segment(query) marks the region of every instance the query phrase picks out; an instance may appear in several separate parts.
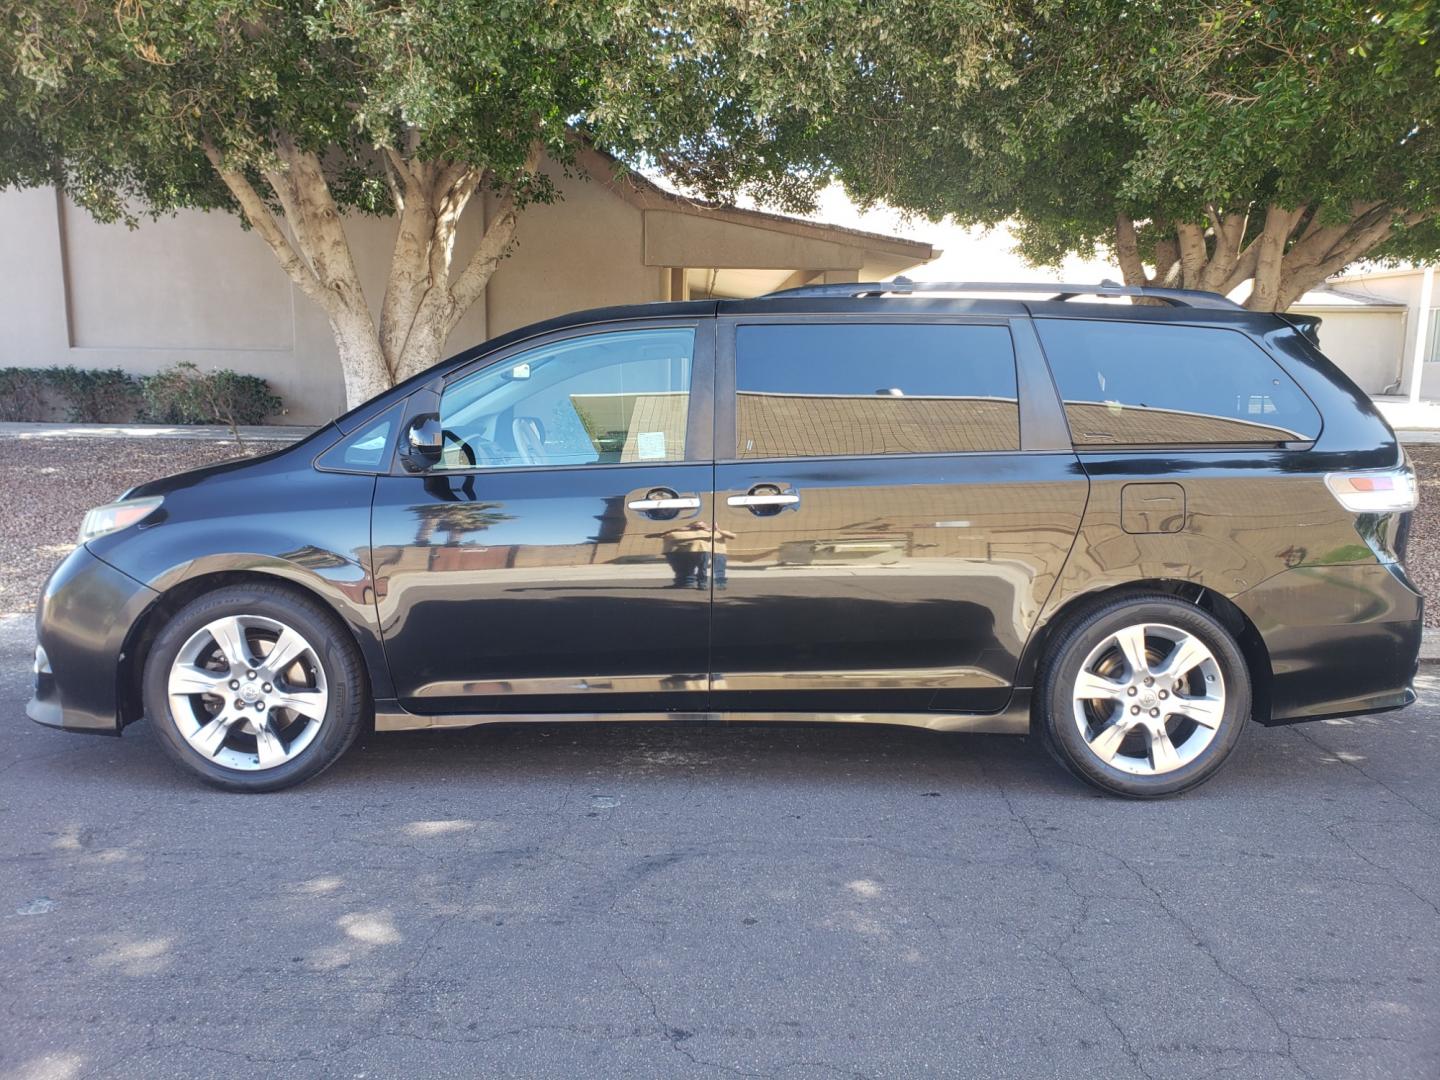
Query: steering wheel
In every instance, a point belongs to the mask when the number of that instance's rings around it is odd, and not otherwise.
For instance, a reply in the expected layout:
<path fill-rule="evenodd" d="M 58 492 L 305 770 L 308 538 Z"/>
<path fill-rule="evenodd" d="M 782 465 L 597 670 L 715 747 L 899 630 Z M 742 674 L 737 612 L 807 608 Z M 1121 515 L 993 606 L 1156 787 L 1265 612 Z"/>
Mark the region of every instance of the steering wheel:
<path fill-rule="evenodd" d="M 441 437 L 457 447 L 464 456 L 468 467 L 475 467 L 503 463 L 503 453 L 493 441 L 477 436 L 466 440 L 452 430 L 444 429 Z"/>

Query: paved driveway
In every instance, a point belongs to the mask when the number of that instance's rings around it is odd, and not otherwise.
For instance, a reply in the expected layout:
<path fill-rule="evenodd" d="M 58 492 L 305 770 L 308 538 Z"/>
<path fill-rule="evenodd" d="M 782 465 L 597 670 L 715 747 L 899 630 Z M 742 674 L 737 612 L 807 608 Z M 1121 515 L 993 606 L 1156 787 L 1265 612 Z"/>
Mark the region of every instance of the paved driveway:
<path fill-rule="evenodd" d="M 1400 715 L 1250 733 L 1241 757 L 1212 785 L 1177 801 L 1140 805 L 1100 797 L 1069 779 L 1024 741 L 871 728 L 534 727 L 370 738 L 315 784 L 275 796 L 228 796 L 198 787 L 166 764 L 144 725 L 117 741 L 46 732 L 23 719 L 30 637 L 26 618 L 0 622 L 0 1076 L 199 1077 L 203 1076 L 846 1077 L 1440 1077 L 1440 686 L 1428 682 L 1425 704 Z"/>

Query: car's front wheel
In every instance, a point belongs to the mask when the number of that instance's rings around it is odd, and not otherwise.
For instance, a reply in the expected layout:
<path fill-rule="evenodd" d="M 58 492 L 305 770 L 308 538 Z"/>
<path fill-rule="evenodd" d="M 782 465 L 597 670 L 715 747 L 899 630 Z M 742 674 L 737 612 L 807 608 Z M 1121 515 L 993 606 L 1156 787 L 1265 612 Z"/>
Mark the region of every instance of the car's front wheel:
<path fill-rule="evenodd" d="M 182 607 L 158 634 L 147 657 L 143 681 L 145 709 L 170 757 L 211 784 L 235 791 L 269 791 L 293 785 L 314 776 L 334 762 L 359 733 L 366 706 L 362 665 L 353 641 L 333 613 L 316 602 L 284 588 L 260 584 L 226 587 L 200 597 Z"/>
<path fill-rule="evenodd" d="M 1063 628 L 1048 654 L 1037 697 L 1037 727 L 1054 755 L 1076 775 L 1104 790 L 1132 797 L 1157 797 L 1181 792 L 1212 778 L 1236 746 L 1251 715 L 1251 681 L 1244 657 L 1230 632 L 1208 612 L 1163 594 L 1124 598 L 1089 611 Z"/>

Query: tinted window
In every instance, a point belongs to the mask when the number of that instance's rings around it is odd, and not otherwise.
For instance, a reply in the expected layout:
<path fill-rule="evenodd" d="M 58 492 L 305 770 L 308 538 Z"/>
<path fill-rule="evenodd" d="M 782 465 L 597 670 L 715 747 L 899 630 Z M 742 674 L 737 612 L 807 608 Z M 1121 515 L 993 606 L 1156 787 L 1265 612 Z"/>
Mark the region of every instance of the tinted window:
<path fill-rule="evenodd" d="M 694 339 L 693 328 L 618 331 L 564 340 L 510 357 L 446 387 L 439 410 L 445 437 L 440 468 L 597 464 L 638 461 L 671 461 L 683 459 Z"/>
<path fill-rule="evenodd" d="M 741 458 L 857 455 L 1015 450 L 1020 445 L 1014 354 L 1008 329 L 997 325 L 809 323 L 739 326 L 736 340 L 737 456 Z"/>
<path fill-rule="evenodd" d="M 323 468 L 349 472 L 362 472 L 383 471 L 387 461 L 392 430 L 401 412 L 401 406 L 397 405 L 390 408 L 377 420 L 353 433 L 328 450 L 318 459 L 317 464 Z"/>
<path fill-rule="evenodd" d="M 1313 439 L 1319 433 L 1320 417 L 1308 398 L 1270 357 L 1240 332 L 1219 328 L 1119 322 L 1037 319 L 1035 324 L 1063 399 L 1074 443 L 1081 445 L 1269 444 Z"/>

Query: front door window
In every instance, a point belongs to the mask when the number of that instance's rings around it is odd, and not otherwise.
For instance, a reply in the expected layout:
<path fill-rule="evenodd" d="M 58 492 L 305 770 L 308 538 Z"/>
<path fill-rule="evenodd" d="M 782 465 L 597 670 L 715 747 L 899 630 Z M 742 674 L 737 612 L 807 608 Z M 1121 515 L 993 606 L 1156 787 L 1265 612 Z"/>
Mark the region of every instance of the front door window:
<path fill-rule="evenodd" d="M 559 341 L 516 355 L 455 382 L 445 389 L 440 408 L 444 439 L 440 470 L 529 466 L 568 466 L 644 462 L 670 462 L 683 460 L 695 332 L 689 327 L 619 331 Z"/>

